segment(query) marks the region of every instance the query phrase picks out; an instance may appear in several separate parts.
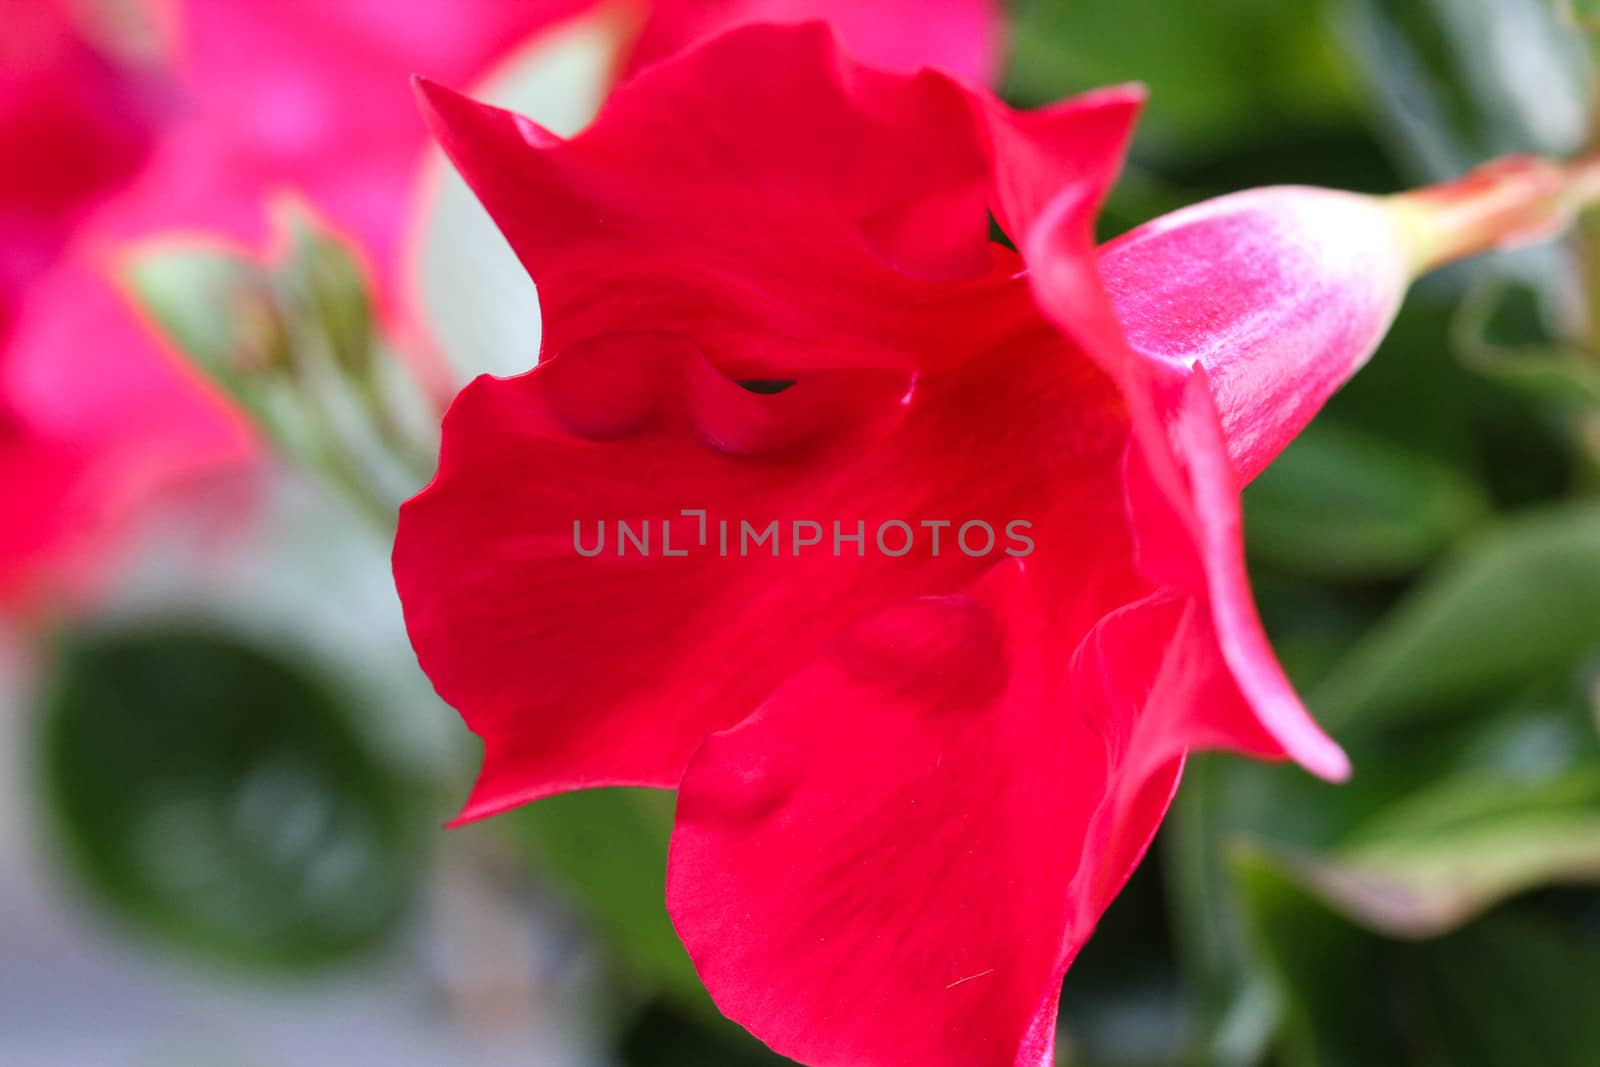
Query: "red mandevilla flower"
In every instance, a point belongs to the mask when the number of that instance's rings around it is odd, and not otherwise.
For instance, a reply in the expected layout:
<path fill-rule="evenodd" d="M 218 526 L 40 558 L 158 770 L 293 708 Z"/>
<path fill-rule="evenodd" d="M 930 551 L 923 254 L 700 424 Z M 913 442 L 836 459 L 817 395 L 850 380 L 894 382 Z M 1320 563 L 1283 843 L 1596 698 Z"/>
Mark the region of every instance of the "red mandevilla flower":
<path fill-rule="evenodd" d="M 1121 87 L 1025 115 L 938 73 L 891 77 L 843 59 L 822 28 L 740 30 L 640 76 L 581 135 L 566 142 L 511 114 L 423 84 L 426 116 L 537 282 L 544 321 L 543 363 L 521 378 L 472 382 L 448 413 L 437 479 L 402 510 L 393 566 L 420 663 L 487 746 L 482 774 L 461 818 L 475 819 L 567 789 L 628 784 L 680 789 L 667 898 L 677 928 L 718 1006 L 780 1052 L 814 1065 L 1030 1065 L 1050 1063 L 1061 976 L 1150 842 L 1191 748 L 1225 748 L 1343 778 L 1348 763 L 1295 697 L 1262 634 L 1242 563 L 1238 493 L 1376 346 L 1413 271 L 1448 248 L 1414 204 L 1308 189 L 1259 190 L 1180 212 L 1095 251 L 1090 224 L 1120 161 L 1141 94 Z M 930 521 L 1004 528 L 1021 519 L 1034 550 L 973 552 L 923 536 Z M 710 521 L 763 530 L 776 519 L 782 550 L 722 547 Z M 991 211 L 1021 254 L 987 238 Z M 594 534 L 630 530 L 595 553 Z"/>

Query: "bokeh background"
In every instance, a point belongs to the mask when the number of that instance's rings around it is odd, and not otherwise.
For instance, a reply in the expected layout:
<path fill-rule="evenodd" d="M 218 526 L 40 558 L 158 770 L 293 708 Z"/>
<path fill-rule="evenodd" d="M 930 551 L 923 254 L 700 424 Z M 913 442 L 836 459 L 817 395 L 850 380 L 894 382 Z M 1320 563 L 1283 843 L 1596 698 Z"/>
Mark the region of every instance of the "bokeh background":
<path fill-rule="evenodd" d="M 781 1063 L 714 1013 L 661 906 L 671 796 L 621 790 L 562 797 L 460 830 L 442 831 L 470 784 L 477 746 L 414 667 L 387 569 L 393 507 L 428 474 L 437 408 L 464 369 L 521 370 L 537 348 L 536 312 L 503 248 L 425 144 L 402 80 L 422 68 L 575 129 L 617 76 L 668 31 L 579 3 L 436 5 L 433 20 L 388 19 L 371 3 L 255 5 L 7 0 L 0 16 L 0 283 L 0 1063 L 22 1067 L 332 1064 L 682 1067 Z M 1158 844 L 1066 981 L 1060 1057 L 1073 1065 L 1573 1065 L 1600 1064 L 1600 369 L 1600 216 L 1562 245 L 1458 266 L 1419 285 L 1380 353 L 1245 496 L 1249 554 L 1264 618 L 1291 675 L 1358 767 L 1347 786 L 1218 755 L 1195 759 Z M 1037 105 L 1104 82 L 1145 81 L 1152 95 L 1129 166 L 1104 218 L 1107 238 L 1163 211 L 1249 185 L 1306 182 L 1380 193 L 1453 176 L 1499 153 L 1600 151 L 1594 65 L 1600 14 L 1578 0 L 1018 0 L 1006 8 L 997 83 L 1012 102 Z M 149 119 L 171 104 L 170 65 L 196 43 L 179 118 Z M 302 99 L 306 69 L 324 76 L 327 100 Z"/>

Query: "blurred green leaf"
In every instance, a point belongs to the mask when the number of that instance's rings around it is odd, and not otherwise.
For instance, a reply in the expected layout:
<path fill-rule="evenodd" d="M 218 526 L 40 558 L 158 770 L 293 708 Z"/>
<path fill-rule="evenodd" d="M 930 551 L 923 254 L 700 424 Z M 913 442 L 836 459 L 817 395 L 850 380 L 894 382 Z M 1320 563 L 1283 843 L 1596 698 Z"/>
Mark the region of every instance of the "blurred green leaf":
<path fill-rule="evenodd" d="M 1600 30 L 1600 0 L 1553 0 L 1558 19 L 1562 25 L 1578 31 L 1593 33 Z"/>
<path fill-rule="evenodd" d="M 313 324 L 340 371 L 358 381 L 370 375 L 377 355 L 377 329 L 373 306 L 373 283 L 350 243 L 334 234 L 304 208 L 290 202 L 280 207 L 277 224 L 287 243 L 282 258 L 269 273 L 283 317 L 292 324 Z"/>
<path fill-rule="evenodd" d="M 672 823 L 673 795 L 655 790 L 601 789 L 562 794 L 523 806 L 496 821 L 513 835 L 534 867 L 551 874 L 564 885 L 629 972 L 682 1007 L 720 1020 L 673 928 L 665 907 L 665 870 Z"/>
<path fill-rule="evenodd" d="M 1388 953 L 1382 940 L 1358 930 L 1316 900 L 1268 854 L 1242 845 L 1233 852 L 1231 870 L 1238 883 L 1254 949 L 1273 977 L 1282 1014 L 1278 1049 L 1287 1067 L 1363 1067 L 1411 1062 L 1392 1018 L 1390 992 L 1386 987 Z"/>
<path fill-rule="evenodd" d="M 1478 700 L 1526 681 L 1574 672 L 1584 657 L 1600 649 L 1600 506 L 1568 506 L 1507 521 L 1423 581 L 1390 616 L 1377 626 L 1312 693 L 1310 703 L 1337 732 L 1350 732 L 1445 712 L 1460 702 Z"/>
<path fill-rule="evenodd" d="M 1523 396 L 1571 442 L 1574 453 L 1588 457 L 1591 472 L 1600 466 L 1600 356 L 1587 346 L 1562 340 L 1549 327 L 1545 292 L 1516 278 L 1488 275 L 1468 290 L 1452 329 L 1454 343 L 1465 364 L 1490 379 Z M 1586 331 L 1569 322 L 1565 334 L 1580 338 Z"/>
<path fill-rule="evenodd" d="M 1442 939 L 1413 943 L 1393 942 L 1355 927 L 1308 892 L 1290 869 L 1259 849 L 1241 848 L 1232 865 L 1242 887 L 1256 946 L 1270 967 L 1284 1013 L 1279 1049 L 1288 1067 L 1366 1067 L 1371 1064 L 1416 1063 L 1449 1067 L 1503 1067 L 1507 1064 L 1536 1063 L 1563 1067 L 1593 1064 L 1600 1053 L 1600 1017 L 1593 1012 L 1593 990 L 1600 987 L 1600 945 L 1563 924 L 1500 912 Z"/>
<path fill-rule="evenodd" d="M 1329 402 L 1317 422 L 1335 421 L 1426 456 L 1474 481 L 1497 507 L 1520 507 L 1565 495 L 1571 484 L 1570 442 L 1522 396 L 1463 364 L 1450 340 L 1459 302 L 1439 278 L 1425 279 L 1412 291 L 1377 353 Z"/>
<path fill-rule="evenodd" d="M 1454 928 L 1502 900 L 1527 889 L 1554 884 L 1600 882 L 1600 767 L 1591 766 L 1580 772 L 1550 781 L 1527 783 L 1494 775 L 1458 776 L 1404 798 L 1359 828 L 1331 854 L 1290 856 L 1285 860 L 1302 882 L 1351 918 L 1379 932 L 1398 938 L 1432 937 Z"/>
<path fill-rule="evenodd" d="M 1345 34 L 1383 120 L 1423 181 L 1455 177 L 1476 163 L 1504 153 L 1530 152 L 1562 156 L 1578 151 L 1589 134 L 1594 75 L 1581 38 L 1559 23 L 1549 0 L 1354 0 L 1346 9 Z"/>
<path fill-rule="evenodd" d="M 273 219 L 280 249 L 270 260 L 206 241 L 184 238 L 149 241 L 124 255 L 121 274 L 134 300 L 179 352 L 235 402 L 279 453 L 327 479 L 381 529 L 391 529 L 398 503 L 421 487 L 432 471 L 437 450 L 438 412 L 405 364 L 381 346 L 373 313 L 371 283 L 351 245 L 291 198 L 279 203 Z"/>
<path fill-rule="evenodd" d="M 1288 570 L 1334 578 L 1388 577 L 1416 569 L 1485 514 L 1488 505 L 1474 484 L 1449 467 L 1375 437 L 1330 421 L 1313 423 L 1245 492 L 1246 540 L 1252 555 Z"/>
<path fill-rule="evenodd" d="M 1416 1012 L 1431 1023 L 1432 1053 L 1440 1061 L 1465 1067 L 1495 1067 L 1515 1063 L 1535 1063 L 1561 1067 L 1586 1067 L 1600 1062 L 1600 1018 L 1595 1011 L 1595 992 L 1600 989 L 1600 946 L 1564 925 L 1501 914 L 1430 946 L 1420 956 Z"/>
<path fill-rule="evenodd" d="M 41 760 L 47 797 L 86 884 L 117 913 L 166 938 L 227 961 L 289 968 L 329 963 L 371 946 L 391 931 L 415 888 L 417 870 L 403 784 L 373 758 L 347 723 L 340 697 L 323 682 L 261 648 L 245 645 L 208 626 L 174 623 L 169 626 L 90 631 L 63 641 L 44 713 Z"/>
<path fill-rule="evenodd" d="M 1263 957 L 1246 942 L 1247 912 L 1227 859 L 1241 841 L 1253 842 L 1302 883 L 1314 884 L 1310 874 L 1336 868 L 1347 884 L 1367 887 L 1357 877 L 1371 873 L 1374 894 L 1396 885 L 1418 913 L 1430 908 L 1436 927 L 1455 924 L 1496 900 L 1535 886 L 1589 879 L 1595 848 L 1593 795 L 1600 751 L 1589 707 L 1536 702 L 1488 716 L 1421 732 L 1382 733 L 1354 739 L 1350 746 L 1357 773 L 1347 785 L 1328 785 L 1291 766 L 1272 766 L 1221 754 L 1193 756 L 1161 839 L 1179 952 L 1191 995 L 1196 1029 L 1211 1064 L 1252 1064 L 1272 1025 L 1273 1002 L 1261 991 Z M 1371 864 L 1344 871 L 1347 854 Z"/>
<path fill-rule="evenodd" d="M 1451 332 L 1458 350 L 1471 368 L 1526 393 L 1535 400 L 1562 409 L 1590 412 L 1600 408 L 1600 358 L 1587 350 L 1560 341 L 1545 328 L 1541 294 L 1531 286 L 1512 279 L 1486 278 L 1473 287 L 1463 302 Z"/>
<path fill-rule="evenodd" d="M 1258 555 L 1252 555 L 1251 582 L 1262 619 L 1272 637 L 1273 648 L 1290 679 L 1302 691 L 1307 691 L 1337 663 L 1367 628 L 1381 616 L 1388 605 L 1387 587 L 1358 586 L 1346 582 L 1334 585 L 1308 574 L 1287 572 L 1267 566 Z"/>
<path fill-rule="evenodd" d="M 1014 7 L 1014 28 L 1005 91 L 1009 99 L 1039 105 L 1091 87 L 1126 81 L 1144 81 L 1152 95 L 1139 132 L 1145 144 L 1167 154 L 1259 131 L 1264 126 L 1304 127 L 1308 122 L 1344 116 L 1353 110 L 1354 88 L 1327 29 L 1321 3 L 1284 4 L 1275 0 L 1213 0 L 1207 3 L 1174 4 L 1167 0 L 1025 0 Z"/>
<path fill-rule="evenodd" d="M 1287 843 L 1306 850 L 1330 849 L 1349 828 L 1387 804 L 1409 776 L 1428 771 L 1405 756 L 1395 758 L 1407 768 L 1402 775 L 1358 756 L 1358 773 L 1351 783 L 1341 786 L 1327 784 L 1292 766 L 1270 765 L 1218 753 L 1192 755 L 1160 840 L 1177 949 L 1189 992 L 1195 1038 L 1210 1064 L 1255 1064 L 1276 1020 L 1276 1004 L 1264 993 L 1260 958 L 1245 936 L 1249 927 L 1239 888 L 1228 864 L 1229 853 L 1241 839 Z"/>

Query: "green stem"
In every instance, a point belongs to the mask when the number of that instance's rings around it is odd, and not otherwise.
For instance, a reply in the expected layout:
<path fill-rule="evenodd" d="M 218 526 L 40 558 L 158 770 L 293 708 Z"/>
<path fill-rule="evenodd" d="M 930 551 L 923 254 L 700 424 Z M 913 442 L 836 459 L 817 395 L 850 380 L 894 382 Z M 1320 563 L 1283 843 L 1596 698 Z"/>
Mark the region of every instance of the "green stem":
<path fill-rule="evenodd" d="M 1490 162 L 1456 180 L 1390 197 L 1387 201 L 1411 248 L 1415 275 L 1487 251 L 1519 247 L 1549 240 L 1569 231 L 1581 211 L 1600 201 L 1600 154 L 1565 163 L 1532 156 L 1510 156 Z"/>

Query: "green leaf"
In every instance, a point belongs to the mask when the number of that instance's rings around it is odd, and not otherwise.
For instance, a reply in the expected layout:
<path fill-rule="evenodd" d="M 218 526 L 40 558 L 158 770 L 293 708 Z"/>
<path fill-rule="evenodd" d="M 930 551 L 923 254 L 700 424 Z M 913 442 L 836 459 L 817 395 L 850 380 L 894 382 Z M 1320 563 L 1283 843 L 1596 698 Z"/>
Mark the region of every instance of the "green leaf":
<path fill-rule="evenodd" d="M 1487 503 L 1475 485 L 1450 467 L 1336 422 L 1315 422 L 1249 487 L 1244 495 L 1247 541 L 1252 556 L 1293 572 L 1332 578 L 1368 579 L 1394 576 L 1415 569 L 1477 522 L 1487 512 Z"/>
<path fill-rule="evenodd" d="M 1595 994 L 1600 988 L 1600 944 L 1565 924 L 1509 914 L 1494 917 L 1430 946 L 1419 954 L 1416 1012 L 1430 1023 L 1430 1046 L 1439 1061 L 1464 1067 L 1500 1067 L 1507 1064 L 1536 1063 L 1553 1067 L 1587 1067 L 1600 1062 L 1600 1018 L 1595 1011 Z"/>
<path fill-rule="evenodd" d="M 1501 911 L 1439 940 L 1407 943 L 1388 940 L 1354 926 L 1305 889 L 1293 871 L 1268 853 L 1246 846 L 1235 853 L 1233 867 L 1242 889 L 1256 947 L 1269 967 L 1283 1015 L 1278 1044 L 1282 1062 L 1292 1067 L 1364 1067 L 1371 1064 L 1414 1063 L 1455 1067 L 1496 1067 L 1525 1063 L 1586 1067 L 1600 1058 L 1600 1018 L 1593 1010 L 1593 991 L 1600 986 L 1600 943 L 1575 925 Z"/>
<path fill-rule="evenodd" d="M 1569 674 L 1600 647 L 1600 507 L 1577 504 L 1504 522 L 1425 580 L 1314 690 L 1309 701 L 1326 723 L 1343 733 L 1445 714 L 1532 680 Z"/>
<path fill-rule="evenodd" d="M 1519 503 L 1557 494 L 1565 489 L 1559 454 L 1566 442 L 1539 434 L 1540 425 L 1520 398 L 1463 365 L 1448 340 L 1460 303 L 1440 287 L 1423 284 L 1411 293 L 1374 357 L 1329 402 L 1317 422 L 1335 421 L 1381 437 L 1396 446 L 1426 456 L 1489 488 L 1496 504 Z"/>
<path fill-rule="evenodd" d="M 351 245 L 334 234 L 297 203 L 289 200 L 278 207 L 276 226 L 285 238 L 286 251 L 271 273 L 274 289 L 286 320 L 319 333 L 318 342 L 325 344 L 339 370 L 356 381 L 371 375 L 377 352 L 377 330 L 373 307 L 372 282 Z"/>
<path fill-rule="evenodd" d="M 1600 356 L 1589 345 L 1563 340 L 1563 336 L 1593 340 L 1592 332 L 1570 321 L 1555 330 L 1557 315 L 1548 291 L 1512 277 L 1486 275 L 1467 292 L 1452 328 L 1453 342 L 1464 364 L 1501 386 L 1522 396 L 1571 444 L 1573 453 L 1587 458 L 1590 475 L 1600 468 Z M 1594 277 L 1594 244 L 1600 232 L 1591 218 L 1579 231 L 1581 245 L 1589 250 L 1584 275 Z M 1570 312 L 1571 300 L 1554 302 Z M 1591 303 L 1600 292 L 1591 285 Z"/>
<path fill-rule="evenodd" d="M 1423 180 L 1443 180 L 1493 156 L 1519 152 L 1566 156 L 1580 149 L 1588 136 L 1594 76 L 1581 38 L 1557 22 L 1549 0 L 1356 0 L 1347 8 L 1346 37 L 1385 122 Z"/>
<path fill-rule="evenodd" d="M 1254 1064 L 1276 1018 L 1277 1005 L 1264 992 L 1261 957 L 1248 941 L 1246 915 L 1236 881 L 1228 865 L 1230 853 L 1241 839 L 1291 843 L 1307 851 L 1331 847 L 1349 828 L 1379 809 L 1395 795 L 1393 776 L 1364 757 L 1357 760 L 1358 775 L 1349 784 L 1334 787 L 1292 766 L 1264 764 L 1219 752 L 1193 755 L 1159 841 L 1166 872 L 1175 939 L 1191 1002 L 1196 1040 L 1204 1049 L 1207 1064 Z M 1405 757 L 1406 773 L 1418 774 L 1418 764 Z"/>
<path fill-rule="evenodd" d="M 1411 1062 L 1391 1017 L 1390 992 L 1385 985 L 1389 954 L 1382 940 L 1358 930 L 1305 892 L 1299 882 L 1268 854 L 1248 845 L 1235 848 L 1230 867 L 1238 884 L 1255 951 L 1271 975 L 1282 1015 L 1277 1045 L 1287 1067 L 1360 1067 Z"/>
<path fill-rule="evenodd" d="M 1600 0 L 1553 0 L 1558 19 L 1563 26 L 1578 31 L 1592 33 L 1600 30 Z"/>
<path fill-rule="evenodd" d="M 520 844 L 533 867 L 553 874 L 565 887 L 628 972 L 681 1006 L 713 1017 L 718 1016 L 672 926 L 665 907 L 665 869 L 672 822 L 672 795 L 657 790 L 601 789 L 558 795 L 524 806 L 495 820 Z"/>
<path fill-rule="evenodd" d="M 1262 986 L 1278 946 L 1253 944 L 1249 896 L 1228 861 L 1241 848 L 1268 858 L 1275 870 L 1345 926 L 1414 937 L 1453 928 L 1498 902 L 1534 888 L 1596 882 L 1597 819 L 1600 815 L 1600 746 L 1591 709 L 1580 699 L 1530 698 L 1480 718 L 1354 737 L 1348 745 L 1357 773 L 1341 787 L 1320 782 L 1294 767 L 1269 765 L 1217 753 L 1193 757 L 1161 837 L 1177 940 L 1193 1001 L 1197 1034 L 1209 1064 L 1254 1064 L 1282 1006 Z"/>
<path fill-rule="evenodd" d="M 1328 29 L 1321 3 L 1284 4 L 1273 0 L 1212 0 L 1206 3 L 1174 4 L 1167 0 L 1024 0 L 1014 6 L 1014 27 L 1005 88 L 1006 97 L 1027 104 L 1042 104 L 1091 87 L 1126 81 L 1146 81 L 1152 94 L 1139 131 L 1143 143 L 1164 155 L 1191 149 L 1209 149 L 1222 140 L 1257 134 L 1264 126 L 1303 130 L 1307 124 L 1343 119 L 1355 111 L 1355 87 Z"/>
<path fill-rule="evenodd" d="M 47 803 L 65 831 L 71 857 L 89 889 L 118 915 L 181 945 L 232 962 L 292 968 L 334 962 L 373 945 L 392 931 L 415 888 L 417 871 L 403 785 L 370 754 L 349 725 L 337 691 L 264 649 L 244 644 L 210 627 L 175 623 L 162 627 L 96 630 L 69 637 L 60 647 L 44 713 L 41 759 Z"/>
<path fill-rule="evenodd" d="M 1404 799 L 1361 827 L 1336 850 L 1328 854 L 1288 856 L 1285 861 L 1305 885 L 1355 921 L 1394 938 L 1432 937 L 1457 927 L 1502 900 L 1532 888 L 1557 884 L 1600 884 L 1600 769 L 1593 766 L 1565 777 L 1532 784 L 1488 774 L 1454 777 Z"/>
<path fill-rule="evenodd" d="M 1542 294 L 1532 286 L 1507 278 L 1487 277 L 1472 288 L 1464 299 L 1451 330 L 1458 350 L 1468 366 L 1552 408 L 1591 413 L 1600 409 L 1600 357 L 1585 349 L 1559 341 L 1547 327 Z"/>

